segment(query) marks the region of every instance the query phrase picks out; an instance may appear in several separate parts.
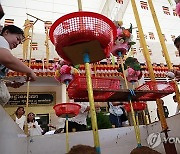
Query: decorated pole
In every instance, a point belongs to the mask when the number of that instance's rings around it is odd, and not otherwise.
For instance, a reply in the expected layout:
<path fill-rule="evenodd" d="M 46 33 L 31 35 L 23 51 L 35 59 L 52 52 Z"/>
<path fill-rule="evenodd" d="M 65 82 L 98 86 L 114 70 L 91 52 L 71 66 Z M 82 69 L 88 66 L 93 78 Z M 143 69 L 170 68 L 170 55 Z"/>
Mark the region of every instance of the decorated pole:
<path fill-rule="evenodd" d="M 143 49 L 142 51 L 144 56 L 146 60 L 147 65 L 151 81 L 155 81 L 155 77 L 153 69 L 150 58 L 150 55 L 148 50 L 146 41 L 144 37 L 144 33 L 143 32 L 142 27 L 136 5 L 135 0 L 131 0 L 131 2 L 135 18 L 140 36 L 140 44 Z M 158 109 L 160 117 L 161 125 L 164 132 L 165 129 L 166 131 L 168 127 L 167 124 L 164 113 L 163 108 L 163 106 L 159 99 L 157 99 L 156 102 Z"/>
<path fill-rule="evenodd" d="M 99 136 L 98 132 L 97 121 L 96 115 L 94 102 L 93 91 L 91 75 L 90 69 L 90 63 L 89 65 L 90 61 L 89 55 L 88 53 L 84 53 L 83 58 L 83 60 L 85 64 L 86 79 L 87 85 L 88 95 L 90 106 L 91 120 L 93 133 L 94 143 L 96 150 L 97 153 L 99 154 L 101 153 L 100 148 Z M 78 7 L 79 11 L 82 11 L 82 4 L 81 0 L 78 0 Z M 82 19 L 83 18 L 80 18 L 80 22 L 83 22 Z"/>
<path fill-rule="evenodd" d="M 140 131 L 136 121 L 135 114 L 132 103 L 131 98 L 129 99 L 130 105 L 130 106 L 132 117 L 134 127 L 136 139 L 138 147 L 141 147 L 141 142 Z M 125 71 L 123 63 L 123 60 L 121 52 L 118 52 L 119 58 L 120 56 L 120 61 L 122 70 L 124 77 L 126 88 L 129 89 L 128 83 L 126 78 Z"/>
<path fill-rule="evenodd" d="M 148 2 L 150 7 L 151 13 L 153 18 L 157 33 L 158 33 L 158 35 L 162 49 L 162 51 L 164 55 L 167 65 L 169 70 L 172 70 L 173 68 L 168 52 L 167 48 L 165 44 L 164 38 L 162 33 L 158 19 L 153 5 L 152 0 L 148 0 Z M 176 149 L 175 144 L 170 143 L 168 142 L 169 143 L 164 143 L 165 151 L 170 154 L 171 153 L 175 154 L 177 153 Z M 178 103 L 180 106 L 180 94 L 177 82 L 174 80 L 175 85 L 175 89 L 176 97 Z M 168 137 L 168 135 L 167 130 L 168 129 L 164 130 L 165 136 L 167 139 Z M 166 117 L 162 117 L 160 116 L 160 120 L 162 120 L 162 118 L 166 119 L 164 118 Z"/>
<path fill-rule="evenodd" d="M 149 5 L 151 12 L 154 22 L 158 35 L 162 49 L 163 54 L 164 54 L 165 59 L 169 70 L 172 70 L 173 68 L 168 52 L 164 39 L 160 26 L 155 10 L 153 5 L 152 0 L 148 0 Z M 176 90 L 175 89 L 176 97 L 177 101 L 180 106 L 180 94 L 177 82 L 175 81 L 174 80 L 175 84 Z"/>
<path fill-rule="evenodd" d="M 100 149 L 99 135 L 98 132 L 97 121 L 95 109 L 94 100 L 93 93 L 92 82 L 90 70 L 90 66 L 89 62 L 90 62 L 89 56 L 86 52 L 84 55 L 84 59 L 85 67 L 86 77 L 87 87 L 89 100 L 90 106 L 91 119 L 92 123 L 92 127 L 94 140 L 94 144 L 96 149 L 96 151 L 98 154 L 102 153 L 100 151 Z"/>

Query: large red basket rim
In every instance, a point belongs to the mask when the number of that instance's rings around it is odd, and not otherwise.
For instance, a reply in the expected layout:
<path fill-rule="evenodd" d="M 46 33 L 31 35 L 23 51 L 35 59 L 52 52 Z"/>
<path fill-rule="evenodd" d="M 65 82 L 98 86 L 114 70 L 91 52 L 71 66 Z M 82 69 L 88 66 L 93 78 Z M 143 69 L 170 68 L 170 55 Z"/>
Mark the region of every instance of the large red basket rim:
<path fill-rule="evenodd" d="M 92 12 L 85 11 L 81 11 L 79 12 L 73 12 L 65 15 L 56 20 L 51 27 L 49 32 L 49 36 L 52 43 L 54 44 L 54 39 L 53 35 L 54 31 L 58 25 L 64 21 L 69 19 L 73 17 L 78 17 L 89 16 L 98 18 L 109 24 L 113 31 L 113 35 L 114 41 L 117 35 L 117 31 L 116 27 L 111 20 L 104 16 L 100 14 Z"/>
<path fill-rule="evenodd" d="M 61 104 L 56 104 L 53 108 L 54 110 L 57 106 L 68 105 L 74 105 L 79 107 L 80 108 L 82 107 L 78 104 L 74 103 L 59 103 Z"/>

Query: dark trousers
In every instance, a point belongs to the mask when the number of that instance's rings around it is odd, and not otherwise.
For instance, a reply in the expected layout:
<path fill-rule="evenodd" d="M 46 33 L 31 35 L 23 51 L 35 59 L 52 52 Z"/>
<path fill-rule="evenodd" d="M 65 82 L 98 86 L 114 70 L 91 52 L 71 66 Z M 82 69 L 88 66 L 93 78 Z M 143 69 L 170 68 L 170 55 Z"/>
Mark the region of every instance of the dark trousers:
<path fill-rule="evenodd" d="M 72 132 L 74 128 L 75 130 L 76 128 L 76 132 L 81 131 L 86 131 L 86 125 L 82 125 L 75 122 L 68 121 L 68 132 Z M 65 124 L 64 132 L 66 132 L 66 126 Z"/>
<path fill-rule="evenodd" d="M 122 127 L 122 123 L 121 116 L 116 116 L 110 113 L 109 118 L 112 125 L 115 125 L 115 128 Z"/>

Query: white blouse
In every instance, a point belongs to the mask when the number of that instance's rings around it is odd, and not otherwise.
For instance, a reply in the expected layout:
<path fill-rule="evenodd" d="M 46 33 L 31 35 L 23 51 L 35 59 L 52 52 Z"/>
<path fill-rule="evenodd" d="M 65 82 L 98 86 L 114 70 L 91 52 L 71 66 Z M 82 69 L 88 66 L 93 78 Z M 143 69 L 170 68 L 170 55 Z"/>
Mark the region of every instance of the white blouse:
<path fill-rule="evenodd" d="M 28 125 L 28 132 L 30 136 L 42 135 L 43 130 L 42 130 L 40 126 L 39 126 L 37 121 L 33 122 L 29 122 Z M 34 127 L 35 125 L 35 129 Z M 34 125 L 34 126 L 33 127 L 33 125 Z"/>
<path fill-rule="evenodd" d="M 23 130 L 24 124 L 25 126 L 26 116 L 22 115 L 21 118 L 17 118 L 16 116 L 16 121 L 15 121 L 22 130 Z"/>
<path fill-rule="evenodd" d="M 80 111 L 78 115 L 72 118 L 70 118 L 67 120 L 74 122 L 75 122 L 82 125 L 87 125 L 87 121 L 86 121 L 88 113 L 89 112 L 85 112 L 85 111 L 89 105 L 89 102 L 77 102 L 79 103 L 75 102 L 76 103 L 80 105 L 81 107 Z"/>

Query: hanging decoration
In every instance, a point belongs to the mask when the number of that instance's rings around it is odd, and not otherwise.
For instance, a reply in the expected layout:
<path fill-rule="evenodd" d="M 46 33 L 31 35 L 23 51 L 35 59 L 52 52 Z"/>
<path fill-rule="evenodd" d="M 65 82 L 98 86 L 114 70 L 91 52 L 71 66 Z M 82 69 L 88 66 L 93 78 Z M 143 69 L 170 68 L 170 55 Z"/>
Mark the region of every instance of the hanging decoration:
<path fill-rule="evenodd" d="M 71 66 L 70 67 L 66 61 L 60 61 L 54 66 L 55 72 L 55 76 L 54 76 L 56 80 L 60 82 L 60 83 L 64 83 L 69 82 L 72 80 L 74 75 L 78 75 L 79 73 L 77 69 Z"/>
<path fill-rule="evenodd" d="M 147 10 L 148 10 L 148 6 L 147 2 L 143 1 L 140 1 L 141 8 Z"/>
<path fill-rule="evenodd" d="M 169 15 L 170 15 L 169 7 L 162 6 L 164 14 Z"/>
<path fill-rule="evenodd" d="M 4 26 L 13 25 L 14 23 L 14 19 L 5 19 Z"/>
<path fill-rule="evenodd" d="M 176 4 L 176 12 L 178 15 L 179 17 L 180 15 L 180 0 L 175 0 Z"/>
<path fill-rule="evenodd" d="M 117 3 L 122 4 L 123 4 L 123 0 L 116 0 Z"/>
<path fill-rule="evenodd" d="M 114 21 L 115 24 L 117 28 L 117 36 L 114 44 L 115 44 L 112 49 L 111 51 L 114 56 L 116 56 L 119 51 L 123 54 L 122 55 L 128 54 L 127 53 L 131 47 L 131 46 L 135 44 L 136 43 L 132 41 L 132 23 L 128 29 L 127 29 L 121 25 L 123 25 L 123 22 L 121 21 Z"/>
<path fill-rule="evenodd" d="M 140 64 L 137 59 L 132 57 L 128 57 L 125 61 L 124 66 L 126 77 L 129 83 L 130 82 L 137 82 L 140 78 L 141 80 L 142 74 L 141 68 Z M 118 71 L 121 72 L 122 72 L 121 66 Z"/>

